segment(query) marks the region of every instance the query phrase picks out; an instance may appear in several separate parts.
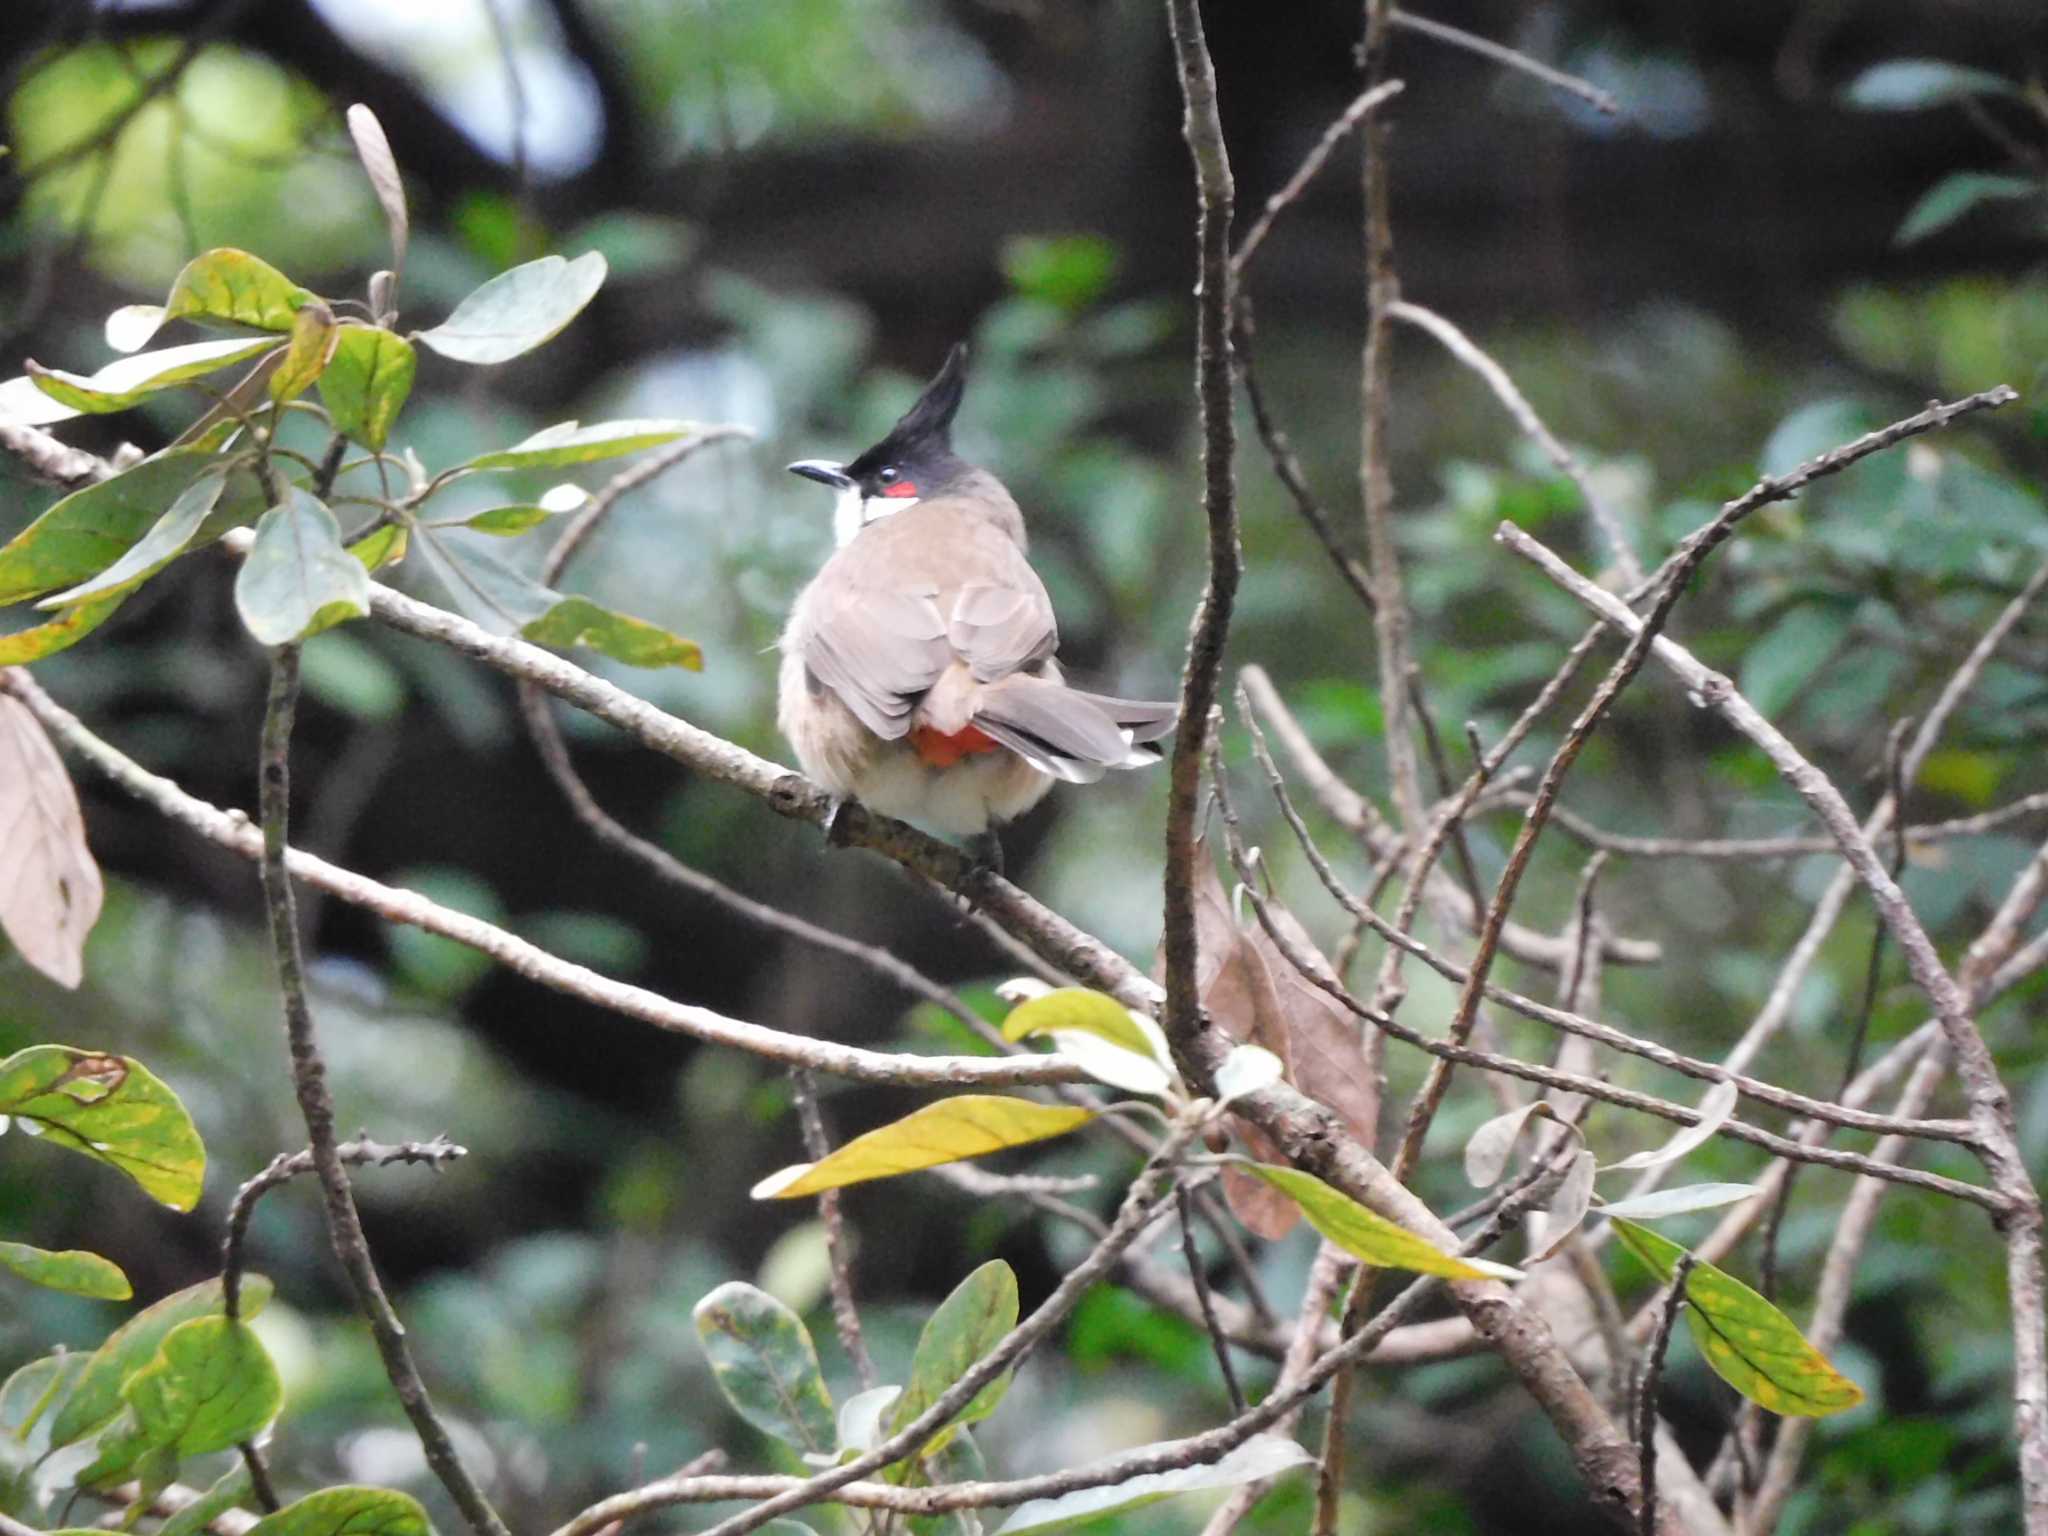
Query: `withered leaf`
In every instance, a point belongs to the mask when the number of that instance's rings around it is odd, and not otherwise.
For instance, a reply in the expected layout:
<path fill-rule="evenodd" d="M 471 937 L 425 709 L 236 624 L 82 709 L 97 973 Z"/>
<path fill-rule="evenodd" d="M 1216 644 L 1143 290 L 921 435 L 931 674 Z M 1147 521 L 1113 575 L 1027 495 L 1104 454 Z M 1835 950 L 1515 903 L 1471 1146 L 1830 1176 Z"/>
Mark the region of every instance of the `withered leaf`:
<path fill-rule="evenodd" d="M 1281 1060 L 1287 1082 L 1334 1110 L 1361 1142 L 1371 1146 L 1377 1131 L 1378 1086 L 1364 1059 L 1357 1026 L 1344 1008 L 1300 973 L 1256 919 L 1241 927 L 1212 863 L 1198 859 L 1195 892 L 1198 996 L 1206 1013 L 1234 1039 L 1263 1047 Z M 1269 1240 L 1286 1234 L 1300 1217 L 1293 1203 L 1256 1178 L 1226 1168 L 1222 1185 L 1231 1211 L 1250 1231 Z M 1294 917 L 1269 899 L 1265 908 L 1291 950 L 1327 979 L 1335 973 Z M 1279 1149 L 1240 1116 L 1228 1116 L 1225 1122 L 1253 1156 L 1264 1162 L 1280 1162 Z"/>
<path fill-rule="evenodd" d="M 86 843 L 80 806 L 60 758 L 29 709 L 12 696 L 0 696 L 0 928 L 28 963 L 69 989 L 82 980 L 84 941 L 100 911 L 103 895 L 101 875 Z"/>

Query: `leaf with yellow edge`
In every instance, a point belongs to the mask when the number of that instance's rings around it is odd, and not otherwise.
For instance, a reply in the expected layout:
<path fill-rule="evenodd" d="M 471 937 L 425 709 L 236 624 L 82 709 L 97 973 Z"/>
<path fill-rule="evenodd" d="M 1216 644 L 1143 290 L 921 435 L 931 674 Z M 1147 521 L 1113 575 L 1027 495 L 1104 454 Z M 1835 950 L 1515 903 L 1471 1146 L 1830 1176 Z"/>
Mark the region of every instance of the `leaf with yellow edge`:
<path fill-rule="evenodd" d="M 383 567 L 400 563 L 407 553 L 409 532 L 405 524 L 391 523 L 384 525 L 347 546 L 348 553 L 362 563 L 368 571 L 374 572 Z"/>
<path fill-rule="evenodd" d="M 150 394 L 185 385 L 270 349 L 276 344 L 267 337 L 194 343 L 121 357 L 89 376 L 42 367 L 30 360 L 25 366 L 37 388 L 61 405 L 84 414 L 106 414 L 129 409 Z"/>
<path fill-rule="evenodd" d="M 121 1170 L 161 1203 L 180 1210 L 191 1210 L 201 1194 L 206 1157 L 196 1128 L 176 1095 L 136 1060 L 62 1046 L 31 1046 L 0 1062 L 0 1114 L 34 1122 L 46 1142 L 68 1148 Z"/>
<path fill-rule="evenodd" d="M 790 1166 L 759 1182 L 751 1192 L 755 1199 L 795 1198 L 846 1185 L 903 1174 L 1063 1135 L 1096 1118 L 1093 1110 L 1067 1106 L 1050 1106 L 1007 1095 L 956 1095 L 925 1106 L 902 1119 L 856 1138 L 817 1162 Z"/>
<path fill-rule="evenodd" d="M 97 1299 L 124 1300 L 132 1295 L 130 1284 L 118 1266 L 98 1255 L 80 1250 L 49 1251 L 16 1242 L 0 1241 L 0 1267 L 11 1271 L 29 1281 L 48 1288 Z"/>
<path fill-rule="evenodd" d="M 270 378 L 268 387 L 272 399 L 282 401 L 295 399 L 320 378 L 335 355 L 341 336 L 333 313 L 324 303 L 313 301 L 304 305 L 297 313 L 283 360 Z"/>
<path fill-rule="evenodd" d="M 406 339 L 391 332 L 346 321 L 339 327 L 335 349 L 319 379 L 319 391 L 336 429 L 374 449 L 383 449 L 395 420 L 412 390 L 417 367 L 417 352 Z"/>
<path fill-rule="evenodd" d="M 225 321 L 278 333 L 291 331 L 298 311 L 316 296 L 259 258 L 235 248 L 216 248 L 195 258 L 177 275 L 165 305 L 165 318 Z"/>
<path fill-rule="evenodd" d="M 124 590 L 103 598 L 81 602 L 68 607 L 60 617 L 38 625 L 0 635 L 0 666 L 25 664 L 66 649 L 94 630 L 126 601 L 131 591 Z"/>
<path fill-rule="evenodd" d="M 1382 1217 L 1316 1177 L 1296 1169 L 1245 1160 L 1235 1165 L 1290 1197 L 1322 1236 L 1362 1261 L 1378 1268 L 1398 1269 L 1456 1279 L 1520 1278 L 1520 1273 L 1507 1265 L 1451 1254 L 1429 1240 Z"/>
<path fill-rule="evenodd" d="M 1141 1056 L 1154 1057 L 1153 1046 L 1133 1019 L 1129 1009 L 1106 994 L 1086 988 L 1070 987 L 1055 989 L 1021 1003 L 1002 1023 L 1004 1039 L 1014 1042 L 1042 1032 L 1073 1031 L 1089 1033 Z"/>
<path fill-rule="evenodd" d="M 1778 1308 L 1751 1288 L 1711 1264 L 1696 1260 L 1686 1279 L 1686 1318 L 1691 1335 L 1712 1368 L 1741 1394 L 1770 1412 L 1786 1416 L 1823 1417 L 1847 1410 L 1864 1401 L 1863 1389 L 1839 1373 Z M 1668 1282 L 1687 1250 L 1660 1234 L 1624 1219 L 1611 1219 L 1617 1239 L 1661 1281 Z"/>

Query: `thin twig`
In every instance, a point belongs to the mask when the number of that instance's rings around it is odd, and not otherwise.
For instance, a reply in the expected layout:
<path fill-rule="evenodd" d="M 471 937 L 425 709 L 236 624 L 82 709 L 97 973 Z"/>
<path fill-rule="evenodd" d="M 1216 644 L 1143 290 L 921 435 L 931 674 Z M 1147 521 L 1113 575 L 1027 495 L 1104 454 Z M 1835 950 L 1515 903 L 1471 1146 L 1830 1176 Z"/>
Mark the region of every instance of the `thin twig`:
<path fill-rule="evenodd" d="M 1177 1161 L 1199 1126 L 1191 1117 L 1174 1126 L 1159 1151 L 1132 1182 L 1108 1234 L 1060 1282 L 1035 1311 L 937 1397 L 923 1413 L 868 1452 L 813 1477 L 792 1490 L 763 1501 L 711 1528 L 705 1536 L 741 1536 L 770 1520 L 823 1499 L 845 1485 L 914 1453 L 979 1393 L 1051 1333 L 1142 1232 L 1167 1199 Z"/>
<path fill-rule="evenodd" d="M 1198 269 L 1195 391 L 1200 409 L 1208 572 L 1204 592 L 1193 617 L 1182 683 L 1179 725 L 1172 754 L 1166 825 L 1163 918 L 1166 998 L 1162 1026 L 1188 1080 L 1199 1085 L 1202 1076 L 1188 1071 L 1187 1048 L 1198 1027 L 1195 912 L 1196 824 L 1205 745 L 1242 564 L 1235 493 L 1235 438 L 1229 360 L 1232 277 L 1229 256 L 1234 187 L 1217 104 L 1216 83 L 1197 0 L 1168 0 L 1167 8 L 1183 104 L 1183 131 L 1193 163 L 1196 188 Z"/>
<path fill-rule="evenodd" d="M 1979 1156 L 2008 1207 L 2004 1225 L 2015 1344 L 2015 1417 L 2029 1536 L 2048 1534 L 2048 1294 L 2043 1294 L 2041 1205 L 2020 1153 L 2010 1096 L 1971 1014 L 1968 998 L 1947 969 L 1923 926 L 1837 788 L 1721 676 L 1711 672 L 1677 643 L 1659 637 L 1656 653 L 1693 693 L 1755 743 L 1836 838 L 1854 875 L 1867 887 L 1914 980 L 1929 997 L 1956 1065 L 1979 1133 Z M 2004 386 L 1902 420 L 1808 463 L 1783 480 L 1767 480 L 1686 541 L 1687 548 L 1724 539 L 1745 511 L 1804 482 L 1920 431 L 1945 424 L 1966 411 L 2010 402 L 2015 393 Z M 1504 524 L 1499 535 L 1613 625 L 1634 636 L 1641 626 L 1635 616 L 1528 537 Z"/>
<path fill-rule="evenodd" d="M 1431 333 L 1458 361 L 1480 376 L 1523 432 L 1577 488 L 1587 511 L 1610 549 L 1616 568 L 1631 587 L 1644 579 L 1643 569 L 1619 517 L 1599 493 L 1586 469 L 1563 443 L 1550 432 L 1503 367 L 1446 318 L 1413 302 L 1401 301 L 1392 306 L 1391 316 Z M 1418 18 L 1404 18 L 1412 24 Z"/>
<path fill-rule="evenodd" d="M 1610 93 L 1580 78 L 1556 69 L 1514 49 L 1461 29 L 1396 8 L 1390 18 L 1395 26 L 1474 53 L 1504 66 L 1524 72 L 1553 87 L 1585 101 L 1599 112 L 1612 117 L 1620 114 L 1620 104 Z"/>
<path fill-rule="evenodd" d="M 1705 1082 L 1734 1081 L 1741 1096 L 1794 1113 L 1859 1130 L 1970 1143 L 1974 1134 L 1968 1122 L 1948 1120 L 1906 1123 L 1802 1094 L 1732 1070 L 1727 1066 L 1684 1055 L 1656 1041 L 1634 1036 L 1572 1010 L 1551 1006 L 1488 981 L 1483 996 L 1531 1019 Z M 1335 876 L 1297 811 L 1256 721 L 1247 715 L 1255 760 L 1262 766 L 1283 816 L 1316 873 L 1344 910 L 1399 951 L 1416 956 L 1446 979 L 1461 986 L 1468 983 L 1472 972 L 1408 935 L 1349 892 Z"/>
<path fill-rule="evenodd" d="M 818 1210 L 826 1241 L 829 1287 L 836 1330 L 864 1391 L 877 1385 L 879 1378 L 864 1339 L 852 1285 L 851 1258 L 844 1229 L 838 1188 L 822 1190 L 818 1197 Z M 807 1156 L 814 1161 L 822 1160 L 831 1152 L 810 1073 L 801 1067 L 790 1069 L 791 1088 Z"/>
<path fill-rule="evenodd" d="M 526 979 L 666 1030 L 749 1052 L 766 1059 L 854 1079 L 906 1086 L 1027 1086 L 1088 1081 L 1078 1069 L 1052 1056 L 913 1056 L 863 1049 L 766 1028 L 617 981 L 561 958 L 500 927 L 429 900 L 415 892 L 385 885 L 293 848 L 285 860 L 292 877 L 390 921 L 410 925 L 479 950 Z M 23 669 L 0 669 L 0 688 L 21 699 L 58 740 L 128 792 L 176 822 L 246 858 L 260 857 L 260 837 L 245 817 L 193 797 L 171 781 L 146 770 L 101 739 L 47 696 Z"/>
<path fill-rule="evenodd" d="M 1638 1527 L 1644 1536 L 1654 1536 L 1657 1505 L 1656 1464 L 1657 1403 L 1664 1359 L 1677 1316 L 1685 1304 L 1685 1285 L 1696 1260 L 1690 1252 L 1683 1253 L 1676 1264 L 1661 1322 L 1646 1358 L 1637 1406 L 1637 1437 L 1640 1449 L 1640 1473 L 1642 1493 Z"/>
<path fill-rule="evenodd" d="M 510 1536 L 508 1531 L 457 1452 L 419 1374 L 405 1332 L 384 1291 L 367 1244 L 334 1133 L 334 1108 L 305 985 L 292 886 L 286 859 L 289 811 L 289 750 L 299 688 L 299 647 L 292 643 L 274 649 L 259 768 L 262 841 L 261 874 L 271 942 L 281 989 L 294 1086 L 308 1133 L 309 1151 L 322 1187 L 330 1241 L 370 1328 L 386 1373 L 420 1441 L 427 1462 L 477 1536 Z"/>
<path fill-rule="evenodd" d="M 1211 1340 L 1234 1418 L 1245 1413 L 1246 1401 L 1231 1358 L 1229 1341 L 1218 1324 L 1205 1269 L 1195 1239 L 1190 1200 L 1186 1187 L 1177 1187 L 1175 1193 L 1183 1255 L 1198 1302 L 1203 1322 Z"/>
<path fill-rule="evenodd" d="M 1560 806 L 1552 808 L 1551 821 L 1560 830 L 1592 848 L 1626 857 L 1741 862 L 1840 854 L 1835 840 L 1817 835 L 1730 839 L 1655 837 L 1614 833 Z M 1900 832 L 1909 855 L 1915 848 L 1984 834 L 2048 810 L 2048 792 L 2036 792 L 1996 809 L 1970 816 L 1904 827 Z M 1525 791 L 1508 789 L 1485 796 L 1477 809 L 1487 812 L 1524 811 L 1532 799 Z"/>
<path fill-rule="evenodd" d="M 1325 130 L 1289 179 L 1269 198 L 1229 261 L 1235 275 L 1241 279 L 1245 268 L 1266 237 L 1277 217 L 1299 198 L 1327 162 L 1333 152 L 1369 113 L 1404 89 L 1400 80 L 1383 80 L 1363 90 Z"/>
<path fill-rule="evenodd" d="M 257 1203 L 270 1191 L 316 1169 L 312 1151 L 305 1149 L 277 1155 L 264 1169 L 240 1186 L 232 1199 L 224 1231 L 221 1255 L 224 1315 L 232 1319 L 239 1315 L 247 1231 Z M 336 1144 L 335 1156 L 343 1165 L 352 1167 L 422 1164 L 438 1170 L 449 1162 L 467 1155 L 467 1149 L 439 1135 L 429 1141 L 388 1144 L 362 1139 Z"/>

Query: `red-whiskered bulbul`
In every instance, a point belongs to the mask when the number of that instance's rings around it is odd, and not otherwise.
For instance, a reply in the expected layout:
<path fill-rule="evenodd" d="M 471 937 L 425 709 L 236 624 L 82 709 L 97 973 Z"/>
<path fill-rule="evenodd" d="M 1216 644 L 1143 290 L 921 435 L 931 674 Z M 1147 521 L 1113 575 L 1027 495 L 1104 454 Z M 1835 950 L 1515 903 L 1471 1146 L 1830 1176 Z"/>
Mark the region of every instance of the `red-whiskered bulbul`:
<path fill-rule="evenodd" d="M 1068 687 L 1054 658 L 1059 636 L 1048 592 L 1028 561 L 1021 510 L 998 479 L 955 455 L 949 434 L 965 388 L 966 348 L 957 345 L 915 404 L 880 442 L 845 465 L 817 459 L 792 463 L 789 470 L 835 489 L 835 552 L 799 598 L 782 638 L 778 721 L 807 774 L 835 795 L 948 835 L 972 837 L 977 855 L 1000 868 L 1000 849 L 990 828 L 1035 806 L 1056 781 L 1093 783 L 1108 769 L 1144 766 L 1161 760 L 1155 742 L 1175 726 L 1177 704 L 1105 697 Z"/>

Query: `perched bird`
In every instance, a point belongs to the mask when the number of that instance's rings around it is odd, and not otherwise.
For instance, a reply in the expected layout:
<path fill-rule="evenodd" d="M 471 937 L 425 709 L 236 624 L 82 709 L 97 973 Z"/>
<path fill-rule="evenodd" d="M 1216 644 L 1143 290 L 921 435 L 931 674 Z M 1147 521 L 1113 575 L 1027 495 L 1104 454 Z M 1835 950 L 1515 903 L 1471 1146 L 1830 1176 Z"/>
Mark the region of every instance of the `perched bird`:
<path fill-rule="evenodd" d="M 799 598 L 781 640 L 779 723 L 807 774 L 833 794 L 946 835 L 970 838 L 977 857 L 1000 869 L 1000 848 L 991 828 L 1030 809 L 1059 781 L 1093 783 L 1109 769 L 1142 767 L 1161 759 L 1154 742 L 1174 727 L 1178 705 L 1107 697 L 1068 687 L 1054 658 L 1059 636 L 1049 595 L 1026 558 L 1026 534 L 1020 508 L 999 480 L 955 455 L 949 434 L 965 388 L 966 348 L 957 345 L 920 397 L 884 439 L 849 463 L 801 460 L 788 469 L 836 490 L 835 552 Z"/>

